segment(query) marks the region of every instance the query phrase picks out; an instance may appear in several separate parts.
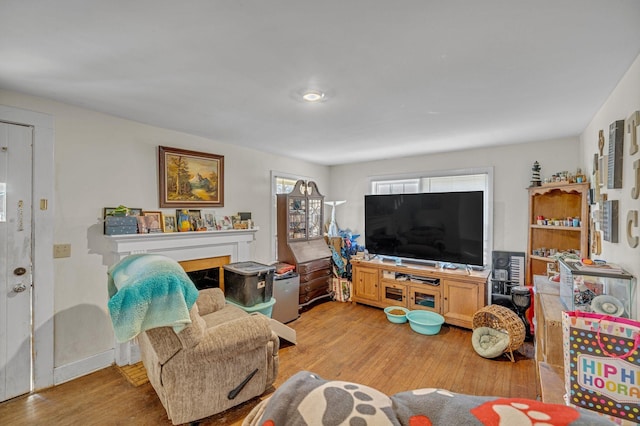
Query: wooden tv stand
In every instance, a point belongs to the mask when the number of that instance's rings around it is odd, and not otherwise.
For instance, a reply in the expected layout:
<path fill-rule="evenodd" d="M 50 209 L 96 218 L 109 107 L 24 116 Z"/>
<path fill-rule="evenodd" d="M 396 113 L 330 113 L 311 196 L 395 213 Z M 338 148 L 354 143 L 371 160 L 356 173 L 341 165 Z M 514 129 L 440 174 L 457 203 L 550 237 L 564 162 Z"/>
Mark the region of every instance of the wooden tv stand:
<path fill-rule="evenodd" d="M 417 264 L 407 264 L 399 265 L 387 260 L 352 260 L 352 282 L 353 288 L 352 301 L 381 308 L 392 306 L 401 306 L 412 310 L 417 309 L 429 310 L 443 315 L 446 323 L 470 329 L 473 329 L 472 322 L 474 313 L 487 304 L 487 283 L 490 270 L 468 272 L 462 269 L 448 270 Z"/>

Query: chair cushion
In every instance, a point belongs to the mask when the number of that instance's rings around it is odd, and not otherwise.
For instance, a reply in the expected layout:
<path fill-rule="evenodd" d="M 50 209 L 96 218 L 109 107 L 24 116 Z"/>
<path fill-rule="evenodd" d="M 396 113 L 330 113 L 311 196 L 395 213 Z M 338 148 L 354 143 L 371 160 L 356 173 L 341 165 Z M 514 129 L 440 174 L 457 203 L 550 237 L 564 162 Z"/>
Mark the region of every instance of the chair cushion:
<path fill-rule="evenodd" d="M 481 356 L 485 358 L 494 358 L 503 354 L 507 347 L 509 346 L 510 340 L 509 334 L 489 327 L 481 327 L 474 329 L 472 336 L 472 344 L 476 352 Z"/>

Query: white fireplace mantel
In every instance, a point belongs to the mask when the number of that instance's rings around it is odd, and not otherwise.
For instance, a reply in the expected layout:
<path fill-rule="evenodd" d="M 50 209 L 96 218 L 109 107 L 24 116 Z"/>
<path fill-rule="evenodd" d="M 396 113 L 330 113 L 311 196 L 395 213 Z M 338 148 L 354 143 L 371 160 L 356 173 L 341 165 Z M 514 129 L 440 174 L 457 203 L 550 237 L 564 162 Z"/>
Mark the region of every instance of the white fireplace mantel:
<path fill-rule="evenodd" d="M 179 261 L 220 256 L 230 256 L 231 262 L 250 261 L 250 243 L 254 241 L 256 229 L 234 229 L 232 230 L 185 232 L 141 234 L 103 236 L 107 239 L 109 255 L 106 261 L 109 266 L 114 264 L 121 259 L 131 254 L 146 253 L 162 254 Z"/>
<path fill-rule="evenodd" d="M 229 256 L 231 263 L 251 260 L 250 245 L 254 240 L 257 229 L 235 229 L 231 230 L 186 232 L 139 234 L 104 236 L 106 246 L 104 256 L 105 263 L 109 268 L 128 255 L 144 253 L 162 254 L 179 261 L 200 259 L 223 256 Z M 141 360 L 137 344 L 131 342 L 115 343 L 115 362 L 119 365 L 133 364 Z"/>

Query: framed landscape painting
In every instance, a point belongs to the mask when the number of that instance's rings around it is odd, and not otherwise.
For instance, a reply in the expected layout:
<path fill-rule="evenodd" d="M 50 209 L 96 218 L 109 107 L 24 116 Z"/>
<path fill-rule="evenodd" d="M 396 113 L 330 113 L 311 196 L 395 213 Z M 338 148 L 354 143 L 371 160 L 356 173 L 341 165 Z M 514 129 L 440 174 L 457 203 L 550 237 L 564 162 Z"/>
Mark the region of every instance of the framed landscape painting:
<path fill-rule="evenodd" d="M 176 208 L 189 207 L 224 207 L 224 157 L 220 155 L 204 153 L 174 148 L 159 146 L 159 203 L 161 208 L 172 207 Z"/>

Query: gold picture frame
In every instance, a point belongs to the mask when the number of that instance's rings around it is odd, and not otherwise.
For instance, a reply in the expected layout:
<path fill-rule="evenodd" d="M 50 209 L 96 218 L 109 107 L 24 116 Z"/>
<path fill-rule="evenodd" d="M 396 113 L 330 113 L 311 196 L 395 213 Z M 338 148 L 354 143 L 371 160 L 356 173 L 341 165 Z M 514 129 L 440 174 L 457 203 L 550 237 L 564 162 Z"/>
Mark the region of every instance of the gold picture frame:
<path fill-rule="evenodd" d="M 159 200 L 160 208 L 209 207 L 224 207 L 224 156 L 162 146 L 159 146 Z"/>
<path fill-rule="evenodd" d="M 147 232 L 151 233 L 164 232 L 165 225 L 163 217 L 163 213 L 159 211 L 143 211 L 141 216 L 145 218 L 145 223 L 147 230 Z"/>

